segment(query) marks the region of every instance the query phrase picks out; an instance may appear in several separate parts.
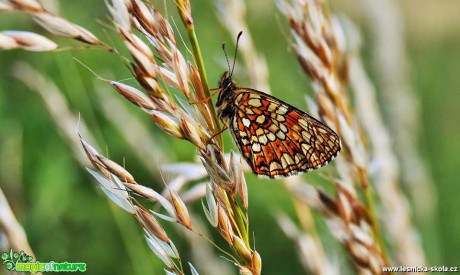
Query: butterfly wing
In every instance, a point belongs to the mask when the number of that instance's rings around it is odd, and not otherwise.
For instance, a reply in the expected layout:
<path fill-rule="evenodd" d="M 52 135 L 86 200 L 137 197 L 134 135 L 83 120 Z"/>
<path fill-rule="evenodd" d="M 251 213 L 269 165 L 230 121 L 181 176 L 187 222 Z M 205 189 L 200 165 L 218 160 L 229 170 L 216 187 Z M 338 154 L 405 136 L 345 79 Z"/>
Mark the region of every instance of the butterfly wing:
<path fill-rule="evenodd" d="M 324 124 L 298 109 L 276 98 L 252 89 L 239 88 L 235 90 L 234 114 L 230 121 L 232 135 L 243 155 L 255 173 L 273 178 L 279 176 L 288 176 L 310 171 L 325 165 L 337 155 L 341 148 L 340 139 L 336 133 Z"/>

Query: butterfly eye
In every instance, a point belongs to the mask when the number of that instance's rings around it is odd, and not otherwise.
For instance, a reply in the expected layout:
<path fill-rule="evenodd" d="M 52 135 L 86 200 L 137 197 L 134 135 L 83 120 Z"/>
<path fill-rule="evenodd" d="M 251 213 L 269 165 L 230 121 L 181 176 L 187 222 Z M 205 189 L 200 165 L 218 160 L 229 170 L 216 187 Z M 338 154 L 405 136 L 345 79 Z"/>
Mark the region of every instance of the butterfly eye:
<path fill-rule="evenodd" d="M 223 87 L 226 88 L 232 83 L 232 82 L 231 78 L 226 78 L 225 80 L 224 78 Z"/>

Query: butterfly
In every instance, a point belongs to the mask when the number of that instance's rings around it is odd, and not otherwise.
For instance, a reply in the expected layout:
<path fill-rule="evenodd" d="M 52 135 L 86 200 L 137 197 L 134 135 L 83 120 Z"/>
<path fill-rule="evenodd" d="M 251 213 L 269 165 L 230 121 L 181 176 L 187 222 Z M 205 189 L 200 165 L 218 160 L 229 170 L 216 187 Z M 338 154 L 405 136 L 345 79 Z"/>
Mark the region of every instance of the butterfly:
<path fill-rule="evenodd" d="M 310 171 L 321 167 L 329 163 L 341 151 L 341 140 L 335 132 L 323 123 L 295 107 L 283 101 L 262 92 L 249 88 L 238 87 L 232 78 L 235 61 L 231 70 L 224 72 L 220 79 L 218 87 L 218 98 L 216 104 L 218 116 L 229 129 L 238 148 L 255 174 L 272 178 L 289 176 Z M 235 56 L 237 51 L 238 43 L 237 41 Z M 242 33 L 238 34 L 238 41 Z M 227 54 L 225 54 L 229 66 Z M 223 48 L 225 52 L 224 43 Z"/>

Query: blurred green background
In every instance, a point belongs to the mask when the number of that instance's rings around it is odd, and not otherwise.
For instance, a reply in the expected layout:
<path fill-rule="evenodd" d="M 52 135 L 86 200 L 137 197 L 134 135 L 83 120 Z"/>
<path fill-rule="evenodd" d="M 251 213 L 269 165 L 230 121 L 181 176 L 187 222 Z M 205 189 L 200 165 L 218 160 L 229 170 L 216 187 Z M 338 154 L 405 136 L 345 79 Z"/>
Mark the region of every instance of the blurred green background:
<path fill-rule="evenodd" d="M 132 77 L 116 56 L 99 50 L 69 48 L 65 50 L 48 53 L 37 53 L 18 50 L 0 52 L 0 186 L 7 197 L 17 217 L 24 226 L 31 245 L 39 261 L 84 262 L 88 264 L 88 274 L 163 274 L 163 265 L 149 250 L 144 241 L 142 232 L 132 217 L 111 204 L 96 187 L 95 181 L 76 160 L 67 142 L 62 137 L 41 98 L 12 76 L 13 65 L 19 61 L 27 62 L 54 81 L 64 94 L 72 111 L 80 115 L 103 147 L 97 149 L 119 163 L 126 161 L 126 166 L 139 182 L 160 190 L 161 178 L 152 176 L 149 170 L 155 169 L 164 159 L 144 166 L 111 122 L 103 114 L 102 107 L 105 103 L 94 91 L 105 85 L 96 81 L 94 75 L 74 60 L 78 59 L 99 74 L 111 79 L 126 79 Z M 459 266 L 460 233 L 460 198 L 460 119 L 460 48 L 460 1 L 411 0 L 402 4 L 412 84 L 422 108 L 420 144 L 419 149 L 432 174 L 436 186 L 438 202 L 434 221 L 427 225 L 421 216 L 415 220 L 429 265 Z M 264 274 L 303 274 L 294 246 L 280 230 L 272 216 L 279 211 L 292 212 L 292 203 L 281 184 L 248 176 L 250 215 L 250 223 L 256 237 L 256 246 L 263 259 Z M 302 72 L 288 46 L 286 22 L 271 1 L 250 1 L 247 8 L 249 26 L 256 47 L 266 57 L 270 73 L 270 84 L 274 95 L 288 102 L 300 102 L 296 93 L 286 92 L 300 87 L 310 90 L 309 81 Z M 223 69 L 221 43 L 233 41 L 236 34 L 228 34 L 217 20 L 214 1 L 209 0 L 191 1 L 197 34 L 200 41 L 210 84 L 215 86 Z M 107 10 L 102 1 L 81 0 L 77 1 L 60 1 L 60 15 L 89 29 L 103 40 L 121 47 L 116 33 L 99 23 L 109 21 Z M 153 142 L 163 149 L 169 161 L 195 161 L 195 150 L 185 141 L 174 141 L 160 132 L 147 116 L 126 101 L 125 106 L 152 131 Z M 372 44 L 368 20 L 356 7 L 362 1 L 331 1 L 331 11 L 346 14 L 362 28 L 365 39 L 363 52 L 370 75 L 376 75 L 372 62 Z M 18 13 L 1 13 L 0 18 L 0 30 L 27 30 L 42 34 L 63 45 L 83 45 L 77 42 L 54 37 L 45 32 L 26 15 Z M 171 233 L 185 260 L 193 260 L 185 253 L 187 245 L 178 234 Z M 173 5 L 168 5 L 168 13 L 175 18 L 178 28 L 183 31 Z M 244 69 L 236 73 L 239 84 L 245 86 Z M 109 88 L 102 91 L 109 97 L 116 93 Z M 227 148 L 233 148 L 227 134 Z M 298 107 L 305 108 L 305 104 L 296 103 Z M 200 212 L 199 203 L 194 208 Z M 306 179 L 315 178 L 309 174 Z M 0 274 L 6 269 L 0 267 Z M 114 116 L 118 110 L 112 109 Z"/>

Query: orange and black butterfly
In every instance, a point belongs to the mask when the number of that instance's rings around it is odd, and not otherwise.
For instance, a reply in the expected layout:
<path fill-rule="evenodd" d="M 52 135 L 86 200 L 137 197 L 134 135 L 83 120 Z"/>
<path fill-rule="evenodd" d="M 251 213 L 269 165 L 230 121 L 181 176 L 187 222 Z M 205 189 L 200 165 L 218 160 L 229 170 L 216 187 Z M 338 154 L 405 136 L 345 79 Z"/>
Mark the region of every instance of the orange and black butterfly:
<path fill-rule="evenodd" d="M 232 69 L 224 73 L 220 79 L 218 90 L 219 95 L 216 105 L 219 118 L 230 128 L 232 136 L 239 149 L 255 174 L 272 178 L 276 177 L 289 176 L 310 171 L 325 165 L 338 155 L 341 148 L 341 142 L 339 136 L 332 130 L 321 122 L 302 111 L 274 97 L 254 89 L 238 87 L 232 80 L 234 63 Z M 243 34 L 240 32 L 238 38 Z"/>

